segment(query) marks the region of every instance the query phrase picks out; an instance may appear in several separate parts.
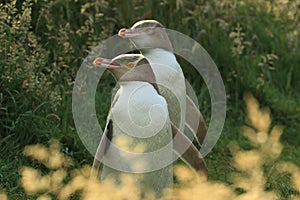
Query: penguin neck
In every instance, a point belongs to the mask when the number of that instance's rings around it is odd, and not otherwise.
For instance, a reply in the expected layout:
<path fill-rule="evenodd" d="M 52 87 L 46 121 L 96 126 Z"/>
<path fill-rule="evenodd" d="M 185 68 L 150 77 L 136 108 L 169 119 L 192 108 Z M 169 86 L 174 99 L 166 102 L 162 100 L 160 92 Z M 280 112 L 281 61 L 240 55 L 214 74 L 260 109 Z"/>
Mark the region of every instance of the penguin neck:
<path fill-rule="evenodd" d="M 159 71 L 161 68 L 162 67 L 158 65 L 164 65 L 169 67 L 177 71 L 181 72 L 181 70 L 180 65 L 179 65 L 173 52 L 165 50 L 165 49 L 158 48 L 155 48 L 151 49 L 146 49 L 142 51 L 143 56 L 144 55 L 151 65 L 156 76 L 161 73 L 159 73 Z"/>
<path fill-rule="evenodd" d="M 129 91 L 127 90 L 131 91 L 133 89 L 131 88 L 136 88 L 140 87 L 144 85 L 148 85 L 148 83 L 147 82 L 139 81 L 120 81 L 122 80 L 118 81 L 118 83 L 120 87 L 121 90 L 124 91 Z"/>
<path fill-rule="evenodd" d="M 128 81 L 120 80 L 118 82 L 120 86 L 133 85 L 141 84 L 146 83 L 148 82 L 140 81 L 134 81 L 136 80 L 132 81 Z"/>
<path fill-rule="evenodd" d="M 133 87 L 135 87 L 143 85 L 152 85 L 152 86 L 156 91 L 159 95 L 160 94 L 157 84 L 154 82 L 139 81 L 137 80 L 133 81 L 129 81 L 119 80 L 118 83 L 121 89 L 122 88 L 127 88 L 128 86 Z"/>
<path fill-rule="evenodd" d="M 149 48 L 141 50 L 142 54 L 146 57 L 150 57 L 160 55 L 170 57 L 175 57 L 174 53 L 171 51 L 165 49 L 159 48 Z"/>

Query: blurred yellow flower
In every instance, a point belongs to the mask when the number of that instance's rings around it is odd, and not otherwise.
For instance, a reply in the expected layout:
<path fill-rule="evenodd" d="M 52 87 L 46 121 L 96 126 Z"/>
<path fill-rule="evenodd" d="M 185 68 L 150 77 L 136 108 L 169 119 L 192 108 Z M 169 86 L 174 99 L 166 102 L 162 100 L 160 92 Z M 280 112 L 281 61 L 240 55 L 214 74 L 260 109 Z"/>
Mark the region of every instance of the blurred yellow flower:
<path fill-rule="evenodd" d="M 4 192 L 0 191 L 0 200 L 8 200 L 7 196 Z"/>

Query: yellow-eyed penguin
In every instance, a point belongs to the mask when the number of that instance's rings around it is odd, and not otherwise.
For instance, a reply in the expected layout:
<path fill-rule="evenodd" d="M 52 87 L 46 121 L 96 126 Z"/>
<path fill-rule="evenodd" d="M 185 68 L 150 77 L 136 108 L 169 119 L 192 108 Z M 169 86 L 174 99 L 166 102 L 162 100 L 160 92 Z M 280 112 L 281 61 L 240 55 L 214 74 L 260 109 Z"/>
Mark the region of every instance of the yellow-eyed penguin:
<path fill-rule="evenodd" d="M 125 148 L 131 151 L 152 151 L 166 145 L 166 148 L 163 156 L 173 156 L 169 154 L 172 144 L 170 140 L 170 127 L 167 119 L 164 125 L 164 129 L 161 129 L 155 137 L 138 139 L 137 138 L 127 137 L 125 133 L 120 130 L 119 123 L 113 120 L 119 120 L 123 118 L 122 113 L 124 110 L 121 105 L 125 106 L 122 98 L 129 91 L 125 88 L 128 83 L 133 82 L 134 85 L 145 86 L 142 90 L 143 95 L 139 97 L 133 106 L 140 108 L 140 102 L 144 105 L 150 100 L 152 104 L 156 99 L 160 101 L 162 108 L 167 109 L 166 105 L 159 93 L 158 88 L 155 82 L 155 77 L 151 68 L 151 67 L 147 61 L 141 54 L 125 54 L 114 58 L 113 61 L 106 59 L 98 58 L 93 62 L 97 66 L 104 67 L 108 69 L 114 74 L 115 78 L 119 81 L 121 86 L 115 97 L 110 110 L 105 130 L 96 153 L 93 165 L 93 169 L 97 171 L 106 154 L 112 158 L 110 159 L 118 159 L 118 164 L 122 165 L 121 159 L 126 159 L 126 157 L 118 156 L 107 153 L 110 147 L 109 141 L 118 145 L 123 145 L 119 148 Z M 153 190 L 158 197 L 164 188 L 172 185 L 172 166 L 168 165 L 151 172 L 140 174 L 130 174 L 135 179 L 136 183 L 141 185 L 141 190 Z M 197 149 L 194 145 L 190 145 L 188 149 L 181 155 L 183 160 L 196 171 L 201 170 L 206 176 L 208 171 L 204 171 L 205 164 L 201 158 Z M 175 127 L 171 124 L 172 130 L 172 137 L 178 136 L 179 140 L 174 140 L 174 151 L 179 150 L 183 143 L 190 144 L 189 139 Z M 119 181 L 120 177 L 119 176 L 123 174 L 129 174 L 104 166 L 101 175 L 103 181 L 107 176 L 111 176 L 114 180 Z M 145 163 L 140 164 L 141 160 L 130 160 L 128 164 L 138 168 L 145 167 Z M 153 159 L 146 159 L 145 162 L 157 162 L 153 166 L 154 168 L 161 161 Z M 122 115 L 116 118 L 111 114 L 114 110 L 117 110 L 116 115 Z M 147 117 L 147 112 L 139 111 L 142 112 L 140 118 Z M 126 124 L 132 123 L 128 120 L 121 120 Z M 135 127 L 130 127 L 127 131 L 132 132 Z M 151 129 L 156 129 L 159 123 L 154 125 Z M 169 145 L 165 144 L 169 141 Z M 147 88 L 150 89 L 147 93 Z"/>
<path fill-rule="evenodd" d="M 129 177 L 133 182 L 141 191 L 141 197 L 144 197 L 150 192 L 154 193 L 156 197 L 159 197 L 164 189 L 173 185 L 173 170 L 172 163 L 162 167 L 159 167 L 160 160 L 155 159 L 155 153 L 151 156 L 134 157 L 126 154 L 128 152 L 144 154 L 154 152 L 164 147 L 164 156 L 171 158 L 173 154 L 172 135 L 172 130 L 166 101 L 158 92 L 154 74 L 146 59 L 140 54 L 125 54 L 116 57 L 112 60 L 100 58 L 95 58 L 94 65 L 108 69 L 119 83 L 120 87 L 115 96 L 110 109 L 107 119 L 107 123 L 95 156 L 93 167 L 97 171 L 102 161 L 101 180 L 112 180 L 117 184 L 122 182 L 122 177 Z M 105 159 L 110 166 L 105 165 Z M 123 151 L 115 151 L 116 148 Z"/>
<path fill-rule="evenodd" d="M 182 131 L 183 131 L 185 120 L 188 127 L 193 135 L 186 134 L 189 138 L 194 137 L 199 144 L 202 144 L 207 132 L 206 125 L 201 113 L 191 99 L 186 94 L 184 74 L 172 51 L 174 49 L 162 24 L 154 20 L 143 20 L 136 23 L 129 29 L 121 28 L 118 34 L 121 37 L 130 39 L 147 59 L 153 68 L 157 82 L 162 85 L 158 85 L 160 91 L 168 103 L 171 121 Z M 183 116 L 182 113 L 186 113 Z"/>

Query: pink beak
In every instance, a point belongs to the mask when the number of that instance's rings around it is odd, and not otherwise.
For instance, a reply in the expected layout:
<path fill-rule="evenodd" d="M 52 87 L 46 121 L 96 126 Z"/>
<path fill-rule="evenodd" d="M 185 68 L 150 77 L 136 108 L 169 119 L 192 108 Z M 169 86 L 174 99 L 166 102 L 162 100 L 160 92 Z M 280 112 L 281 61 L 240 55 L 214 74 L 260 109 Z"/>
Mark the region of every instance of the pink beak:
<path fill-rule="evenodd" d="M 95 59 L 93 63 L 95 65 L 99 67 L 108 68 L 121 68 L 121 66 L 119 64 L 115 63 L 110 59 L 102 58 L 99 57 Z"/>
<path fill-rule="evenodd" d="M 119 30 L 118 34 L 120 37 L 127 38 L 133 38 L 138 36 L 141 34 L 135 29 L 127 29 L 123 28 Z"/>

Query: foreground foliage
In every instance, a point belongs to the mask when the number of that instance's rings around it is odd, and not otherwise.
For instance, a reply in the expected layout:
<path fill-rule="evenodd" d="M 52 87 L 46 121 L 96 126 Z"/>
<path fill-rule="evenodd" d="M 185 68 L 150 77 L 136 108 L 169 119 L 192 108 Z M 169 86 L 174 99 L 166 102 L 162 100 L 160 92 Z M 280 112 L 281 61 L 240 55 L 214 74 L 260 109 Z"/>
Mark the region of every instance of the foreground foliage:
<path fill-rule="evenodd" d="M 200 177 L 195 176 L 194 172 L 186 166 L 180 165 L 175 166 L 174 170 L 177 182 L 173 190 L 168 188 L 161 199 L 199 199 L 200 197 L 210 200 L 230 200 L 234 199 L 239 200 L 274 200 L 279 198 L 280 194 L 277 190 L 266 188 L 268 181 L 270 185 L 270 177 L 277 173 L 291 173 L 292 185 L 295 191 L 300 191 L 300 186 L 299 182 L 300 174 L 300 168 L 291 162 L 276 162 L 281 154 L 283 147 L 280 141 L 283 130 L 281 127 L 276 125 L 271 128 L 270 112 L 268 108 L 264 108 L 260 109 L 258 102 L 252 95 L 246 93 L 245 98 L 248 116 L 247 121 L 247 125 L 242 128 L 242 134 L 247 137 L 253 147 L 251 150 L 242 150 L 239 145 L 233 143 L 230 147 L 233 157 L 233 161 L 231 164 L 236 170 L 232 175 L 232 184 L 225 184 L 221 182 L 211 181 L 206 181 L 204 176 Z M 41 163 L 49 169 L 48 174 L 43 175 L 40 170 L 29 167 L 21 167 L 21 173 L 22 179 L 20 180 L 27 194 L 41 194 L 38 198 L 39 200 L 56 198 L 61 200 L 68 199 L 79 191 L 81 199 L 87 200 L 102 199 L 140 199 L 141 191 L 131 178 L 124 175 L 121 180 L 121 184 L 116 186 L 113 181 L 106 181 L 101 183 L 97 180 L 89 178 L 91 173 L 91 167 L 86 165 L 79 169 L 69 170 L 71 163 L 71 159 L 60 152 L 58 142 L 52 141 L 49 148 L 39 144 L 26 146 L 24 150 L 25 155 Z M 155 199 L 154 193 L 149 192 L 145 199 Z M 291 199 L 299 198 L 290 194 Z M 273 174 L 269 174 L 271 170 Z"/>

